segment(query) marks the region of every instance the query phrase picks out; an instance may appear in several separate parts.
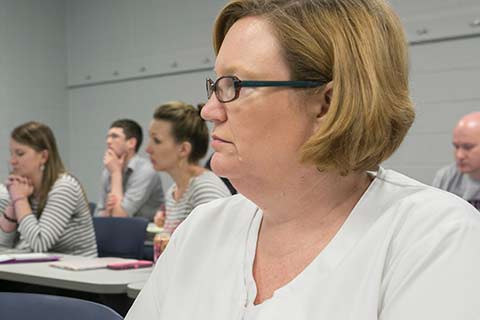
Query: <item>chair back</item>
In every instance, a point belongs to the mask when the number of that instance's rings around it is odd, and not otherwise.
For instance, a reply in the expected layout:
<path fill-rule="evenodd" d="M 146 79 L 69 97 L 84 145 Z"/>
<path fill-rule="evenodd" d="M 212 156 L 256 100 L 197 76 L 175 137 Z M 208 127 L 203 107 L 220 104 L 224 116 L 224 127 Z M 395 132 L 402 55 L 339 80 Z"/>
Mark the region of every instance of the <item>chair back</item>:
<path fill-rule="evenodd" d="M 74 320 L 97 319 L 108 320 L 121 320 L 124 318 L 112 309 L 104 305 L 90 301 L 66 297 L 41 294 L 6 292 L 0 292 L 0 311 L 1 319 L 29 320 L 36 319 L 63 320 Z"/>
<path fill-rule="evenodd" d="M 141 259 L 143 258 L 144 244 L 146 236 L 146 231 L 148 223 L 147 219 L 139 217 L 93 217 L 93 223 L 97 242 L 98 256 L 101 257 L 115 257 Z"/>
<path fill-rule="evenodd" d="M 96 203 L 92 202 L 89 202 L 89 207 L 91 215 L 93 216 L 95 212 L 96 208 Z"/>

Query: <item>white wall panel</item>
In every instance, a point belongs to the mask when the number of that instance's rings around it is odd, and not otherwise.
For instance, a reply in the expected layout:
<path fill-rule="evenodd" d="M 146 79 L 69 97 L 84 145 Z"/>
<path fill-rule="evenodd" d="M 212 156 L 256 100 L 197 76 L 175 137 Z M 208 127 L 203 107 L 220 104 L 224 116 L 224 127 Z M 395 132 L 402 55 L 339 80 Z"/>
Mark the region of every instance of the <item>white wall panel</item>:
<path fill-rule="evenodd" d="M 73 86 L 125 79 L 134 79 L 208 68 L 212 68 L 213 56 L 211 45 L 211 32 L 214 18 L 220 8 L 226 2 L 217 0 L 206 2 L 188 0 L 168 1 L 138 0 L 134 2 L 126 0 L 97 0 L 75 1 L 69 0 L 68 5 L 68 17 L 69 76 L 68 85 Z"/>
<path fill-rule="evenodd" d="M 435 173 L 439 168 L 453 161 L 453 151 L 451 142 L 453 129 L 458 121 L 463 115 L 475 111 L 480 111 L 480 65 L 478 57 L 480 53 L 480 37 L 470 38 L 411 46 L 411 76 L 410 87 L 416 106 L 417 117 L 410 131 L 402 145 L 392 158 L 385 162 L 385 166 L 403 171 L 409 175 L 426 183 L 431 183 Z"/>
<path fill-rule="evenodd" d="M 462 116 L 475 110 L 480 110 L 480 99 L 476 99 L 464 100 L 460 99 L 458 100 L 448 100 L 440 102 L 423 103 L 416 106 L 416 119 L 409 133 L 411 134 L 426 134 L 424 133 L 436 134 L 451 133 L 457 122 Z"/>
<path fill-rule="evenodd" d="M 73 170 L 84 180 L 89 195 L 95 200 L 98 189 L 98 175 L 101 169 L 101 159 L 104 149 L 104 136 L 110 121 L 120 117 L 132 117 L 146 127 L 155 106 L 165 101 L 179 99 L 194 103 L 204 99 L 204 78 L 210 72 L 214 60 L 211 45 L 211 31 L 214 18 L 226 1 L 222 0 L 207 1 L 189 0 L 166 1 L 158 0 L 68 0 L 67 37 L 69 51 L 68 72 L 70 123 L 70 155 Z M 436 170 L 451 161 L 451 130 L 460 116 L 479 108 L 480 90 L 478 78 L 480 73 L 480 36 L 480 28 L 471 25 L 480 15 L 480 3 L 476 0 L 390 0 L 405 24 L 408 40 L 416 44 L 411 46 L 411 89 L 417 111 L 417 119 L 399 151 L 384 165 L 402 171 L 429 184 Z M 455 38 L 458 40 L 440 41 L 448 38 Z"/>
<path fill-rule="evenodd" d="M 0 176 L 2 180 L 7 175 L 8 144 L 10 131 L 16 126 L 26 121 L 35 120 L 41 121 L 51 126 L 57 138 L 62 155 L 68 165 L 68 134 L 69 130 L 67 120 L 68 114 L 66 84 L 67 75 L 65 31 L 65 2 L 61 0 L 2 0 L 0 4 L 0 144 Z"/>

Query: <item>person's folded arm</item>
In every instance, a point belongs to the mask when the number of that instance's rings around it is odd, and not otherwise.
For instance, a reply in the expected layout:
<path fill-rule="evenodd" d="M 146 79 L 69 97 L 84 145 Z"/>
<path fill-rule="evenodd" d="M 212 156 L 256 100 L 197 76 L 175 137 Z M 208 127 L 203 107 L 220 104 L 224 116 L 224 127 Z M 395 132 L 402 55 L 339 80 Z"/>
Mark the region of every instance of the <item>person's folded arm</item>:
<path fill-rule="evenodd" d="M 119 217 L 126 217 L 130 216 L 128 212 L 123 208 L 121 204 L 124 196 L 123 183 L 123 177 L 121 171 L 112 171 L 111 174 L 111 191 L 107 198 L 107 202 L 109 201 L 108 199 L 112 194 L 115 200 L 113 206 L 109 207 L 107 204 L 107 208 L 110 216 Z"/>
<path fill-rule="evenodd" d="M 22 234 L 34 252 L 45 252 L 50 250 L 58 241 L 63 234 L 74 213 L 77 204 L 76 197 L 81 196 L 81 191 L 75 190 L 74 186 L 65 181 L 55 183 L 53 190 L 48 194 L 48 198 L 44 210 L 38 220 L 33 214 L 29 214 L 19 221 L 18 231 Z"/>

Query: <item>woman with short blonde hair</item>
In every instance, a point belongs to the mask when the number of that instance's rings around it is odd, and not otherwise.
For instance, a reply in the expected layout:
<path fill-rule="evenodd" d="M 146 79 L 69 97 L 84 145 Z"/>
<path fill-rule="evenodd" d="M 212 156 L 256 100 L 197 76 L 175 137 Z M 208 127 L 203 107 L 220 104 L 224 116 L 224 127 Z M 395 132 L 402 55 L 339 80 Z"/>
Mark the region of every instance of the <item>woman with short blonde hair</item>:
<path fill-rule="evenodd" d="M 177 231 L 144 288 L 125 319 L 203 319 L 288 320 L 326 319 L 331 320 L 476 319 L 480 313 L 476 292 L 480 284 L 480 217 L 474 208 L 455 196 L 425 185 L 392 170 L 384 170 L 380 164 L 398 148 L 415 117 L 408 91 L 407 45 L 399 19 L 384 0 L 233 0 L 220 13 L 214 28 L 215 67 L 216 79 L 206 81 L 208 99 L 201 116 L 212 123 L 212 146 L 215 151 L 211 163 L 214 172 L 229 179 L 241 194 L 198 208 Z"/>
<path fill-rule="evenodd" d="M 0 231 L 3 245 L 9 245 L 19 249 L 37 252 L 45 252 L 50 251 L 69 254 L 88 256 L 97 256 L 96 242 L 91 215 L 86 197 L 80 182 L 73 176 L 66 172 L 57 147 L 55 138 L 51 129 L 46 125 L 32 120 L 17 127 L 11 132 L 10 147 L 10 163 L 12 171 L 4 184 L 0 186 Z"/>

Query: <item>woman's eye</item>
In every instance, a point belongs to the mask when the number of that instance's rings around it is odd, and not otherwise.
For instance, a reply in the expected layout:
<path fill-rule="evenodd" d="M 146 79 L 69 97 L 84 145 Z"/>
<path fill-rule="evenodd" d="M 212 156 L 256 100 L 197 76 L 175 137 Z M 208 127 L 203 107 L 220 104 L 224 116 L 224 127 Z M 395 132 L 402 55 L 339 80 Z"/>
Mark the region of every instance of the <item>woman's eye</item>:
<path fill-rule="evenodd" d="M 155 138 L 153 140 L 155 144 L 160 144 L 161 142 L 159 139 Z"/>

